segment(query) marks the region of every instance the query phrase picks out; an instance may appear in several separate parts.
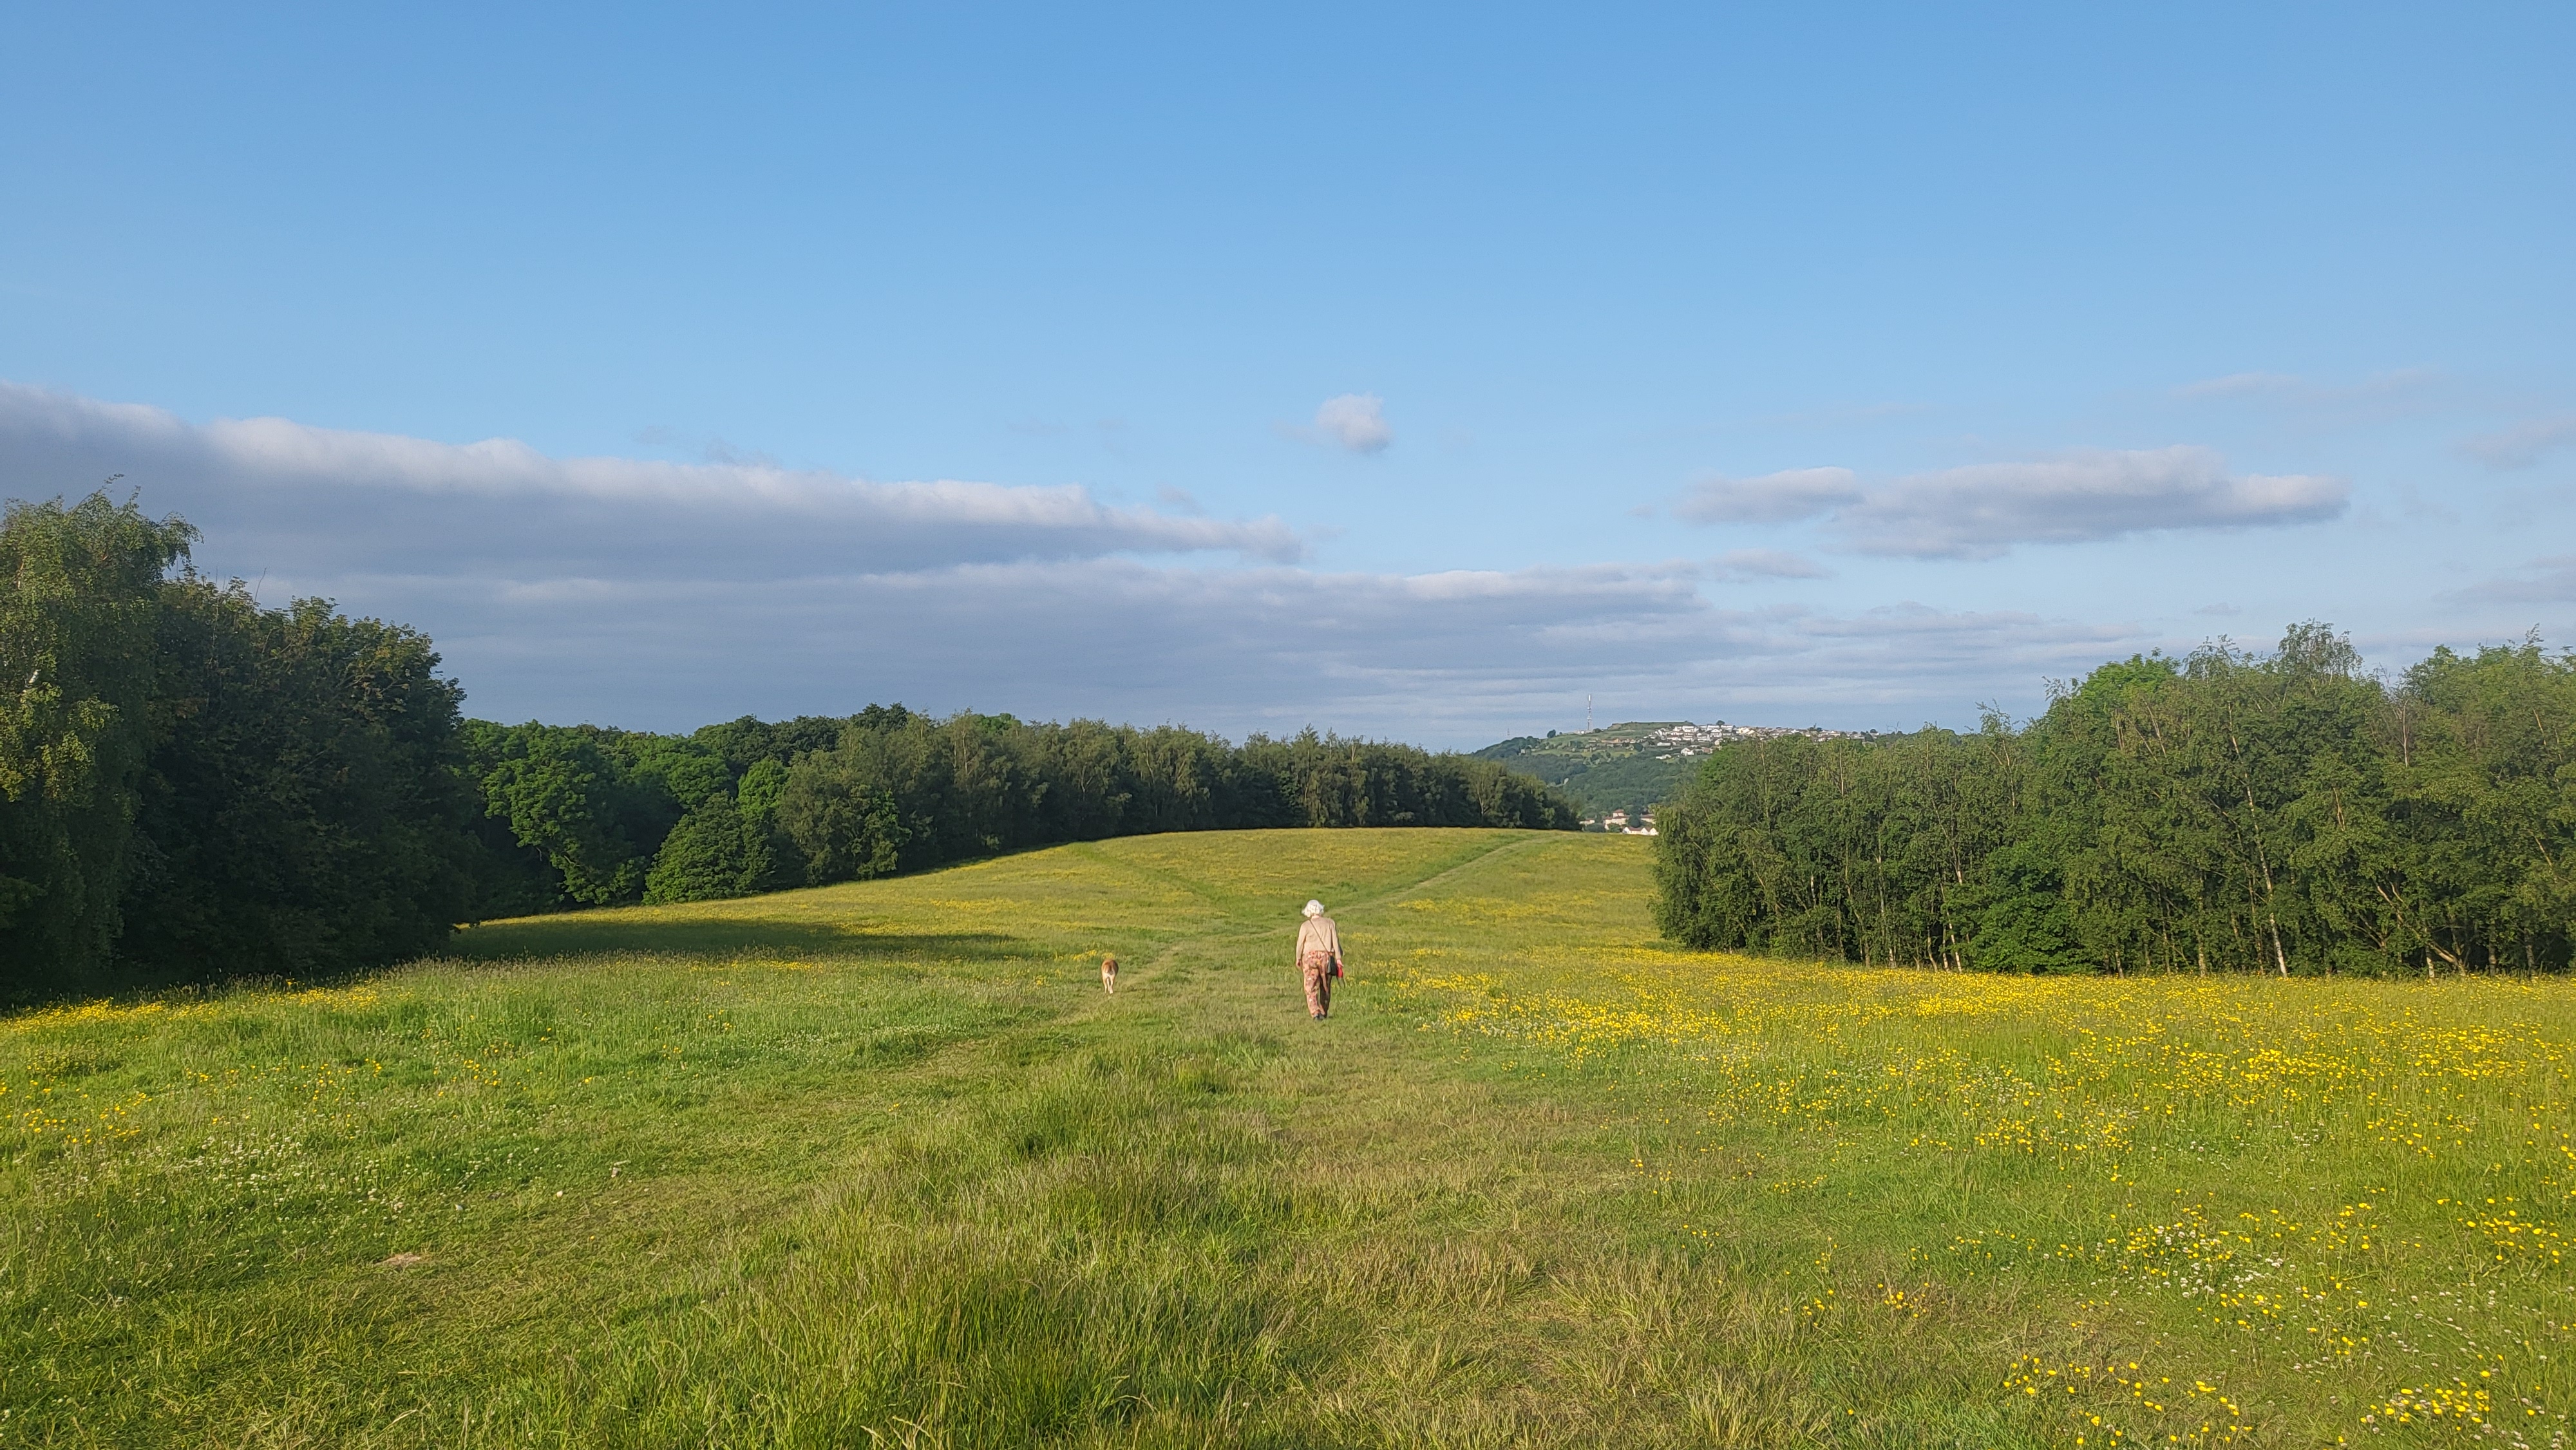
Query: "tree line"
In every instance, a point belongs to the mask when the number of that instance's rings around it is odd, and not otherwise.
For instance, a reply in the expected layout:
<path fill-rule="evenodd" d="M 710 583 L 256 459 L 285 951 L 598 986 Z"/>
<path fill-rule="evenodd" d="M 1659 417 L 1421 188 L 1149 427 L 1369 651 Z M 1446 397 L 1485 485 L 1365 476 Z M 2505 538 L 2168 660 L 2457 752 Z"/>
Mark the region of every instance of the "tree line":
<path fill-rule="evenodd" d="M 1785 738 L 1729 745 L 1712 756 L 1682 800 L 1658 813 L 1656 918 L 1666 936 L 1696 947 L 1777 951 L 1873 963 L 2014 971 L 2352 973 L 2565 972 L 2576 915 L 2576 654 L 2548 652 L 2536 638 L 2463 655 L 2444 647 L 2394 680 L 2366 674 L 2348 638 L 2312 622 L 2292 628 L 2268 655 L 2220 641 L 2183 657 L 2140 655 L 2055 687 L 2047 711 L 2020 729 L 1992 714 L 1974 734 L 1932 729 L 1865 742 Z"/>
<path fill-rule="evenodd" d="M 100 493 L 71 504 L 10 502 L 0 520 L 0 998 L 249 974 L 305 977 L 389 963 L 436 949 L 459 923 L 509 914 L 636 902 L 692 901 L 883 875 L 1029 846 L 1146 832 L 1277 826 L 1575 826 L 1570 801 L 1491 762 L 1309 732 L 1239 744 L 1187 729 L 1023 722 L 1007 715 L 928 716 L 896 706 L 771 724 L 748 717 L 683 735 L 470 720 L 428 637 L 408 627 L 343 616 L 322 599 L 265 607 L 238 581 L 216 583 L 189 564 L 195 530 Z"/>
<path fill-rule="evenodd" d="M 1092 721 L 1027 723 L 1005 714 L 926 715 L 897 706 L 873 706 L 849 718 L 808 717 L 772 724 L 748 717 L 678 736 L 596 728 L 468 723 L 462 733 L 464 769 L 486 807 L 480 830 L 495 874 L 483 889 L 498 914 L 573 906 L 694 901 L 886 875 L 1032 846 L 1154 832 L 1277 827 L 1472 826 L 1574 829 L 1573 804 L 1542 784 L 1484 760 L 1306 732 L 1285 740 L 1254 736 L 1240 745 L 1176 726 L 1141 729 Z"/>

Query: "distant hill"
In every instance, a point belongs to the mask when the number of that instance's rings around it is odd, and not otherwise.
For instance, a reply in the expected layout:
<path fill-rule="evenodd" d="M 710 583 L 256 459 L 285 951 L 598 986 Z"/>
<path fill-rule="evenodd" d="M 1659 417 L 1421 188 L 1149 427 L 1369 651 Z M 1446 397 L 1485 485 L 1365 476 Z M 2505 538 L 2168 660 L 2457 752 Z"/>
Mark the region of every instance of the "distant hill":
<path fill-rule="evenodd" d="M 1707 750 L 1658 740 L 1657 736 L 1687 722 L 1626 722 L 1588 733 L 1561 733 L 1543 737 L 1517 737 L 1472 753 L 1564 789 L 1590 820 L 1623 808 L 1634 818 L 1656 803 L 1679 797 Z"/>
<path fill-rule="evenodd" d="M 1596 820 L 1612 810 L 1626 810 L 1633 819 L 1657 803 L 1678 799 L 1707 755 L 1733 741 L 1794 734 L 1831 738 L 1869 734 L 1808 727 L 1736 726 L 1721 722 L 1701 725 L 1683 721 L 1622 722 L 1599 730 L 1512 738 L 1472 753 L 1561 788 L 1577 802 L 1586 818 Z"/>

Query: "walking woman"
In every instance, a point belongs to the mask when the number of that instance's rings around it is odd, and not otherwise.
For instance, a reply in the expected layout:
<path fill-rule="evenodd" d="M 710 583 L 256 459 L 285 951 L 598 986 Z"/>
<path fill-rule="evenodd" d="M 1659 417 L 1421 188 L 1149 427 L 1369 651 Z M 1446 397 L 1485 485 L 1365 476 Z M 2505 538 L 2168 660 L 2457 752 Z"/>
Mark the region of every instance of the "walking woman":
<path fill-rule="evenodd" d="M 1334 981 L 1342 976 L 1342 963 L 1336 926 L 1319 901 L 1311 900 L 1304 907 L 1304 920 L 1298 931 L 1295 954 L 1302 976 L 1311 1019 L 1320 1021 L 1328 1017 Z"/>

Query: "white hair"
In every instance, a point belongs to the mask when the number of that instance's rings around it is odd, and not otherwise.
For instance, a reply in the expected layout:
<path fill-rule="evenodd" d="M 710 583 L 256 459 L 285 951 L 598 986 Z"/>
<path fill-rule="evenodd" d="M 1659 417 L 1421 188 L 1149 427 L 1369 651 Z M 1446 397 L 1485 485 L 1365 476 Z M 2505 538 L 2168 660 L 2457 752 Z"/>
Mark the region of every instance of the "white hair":
<path fill-rule="evenodd" d="M 1303 914 L 1310 918 L 1322 915 L 1325 909 L 1322 903 L 1318 900 L 1310 900 L 1303 909 Z"/>

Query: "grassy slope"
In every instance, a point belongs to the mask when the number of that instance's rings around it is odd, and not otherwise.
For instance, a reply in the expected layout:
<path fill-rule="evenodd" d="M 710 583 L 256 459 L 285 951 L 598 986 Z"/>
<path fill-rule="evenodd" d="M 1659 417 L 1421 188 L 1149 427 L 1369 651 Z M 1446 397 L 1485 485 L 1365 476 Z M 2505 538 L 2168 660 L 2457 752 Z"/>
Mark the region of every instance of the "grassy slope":
<path fill-rule="evenodd" d="M 1490 832 L 1381 831 L 1146 838 L 1042 852 L 932 875 L 731 903 L 495 923 L 466 935 L 461 957 L 350 987 L 85 1007 L 0 1020 L 0 1444 L 2044 1444 L 2165 1443 L 2446 1443 L 2457 1417 L 2387 1413 L 2395 1391 L 2486 1393 L 2486 1418 L 2540 1446 L 2565 1433 L 2570 1282 L 2553 1233 L 2568 1204 L 2568 1064 L 2576 1000 L 2564 984 L 2042 983 L 1742 964 L 1661 952 L 1645 924 L 1642 841 Z M 1283 960 L 1298 901 L 1333 902 L 1359 971 L 1333 1023 L 1308 1025 Z M 1097 990 L 1099 950 L 1129 963 L 1118 998 Z"/>

